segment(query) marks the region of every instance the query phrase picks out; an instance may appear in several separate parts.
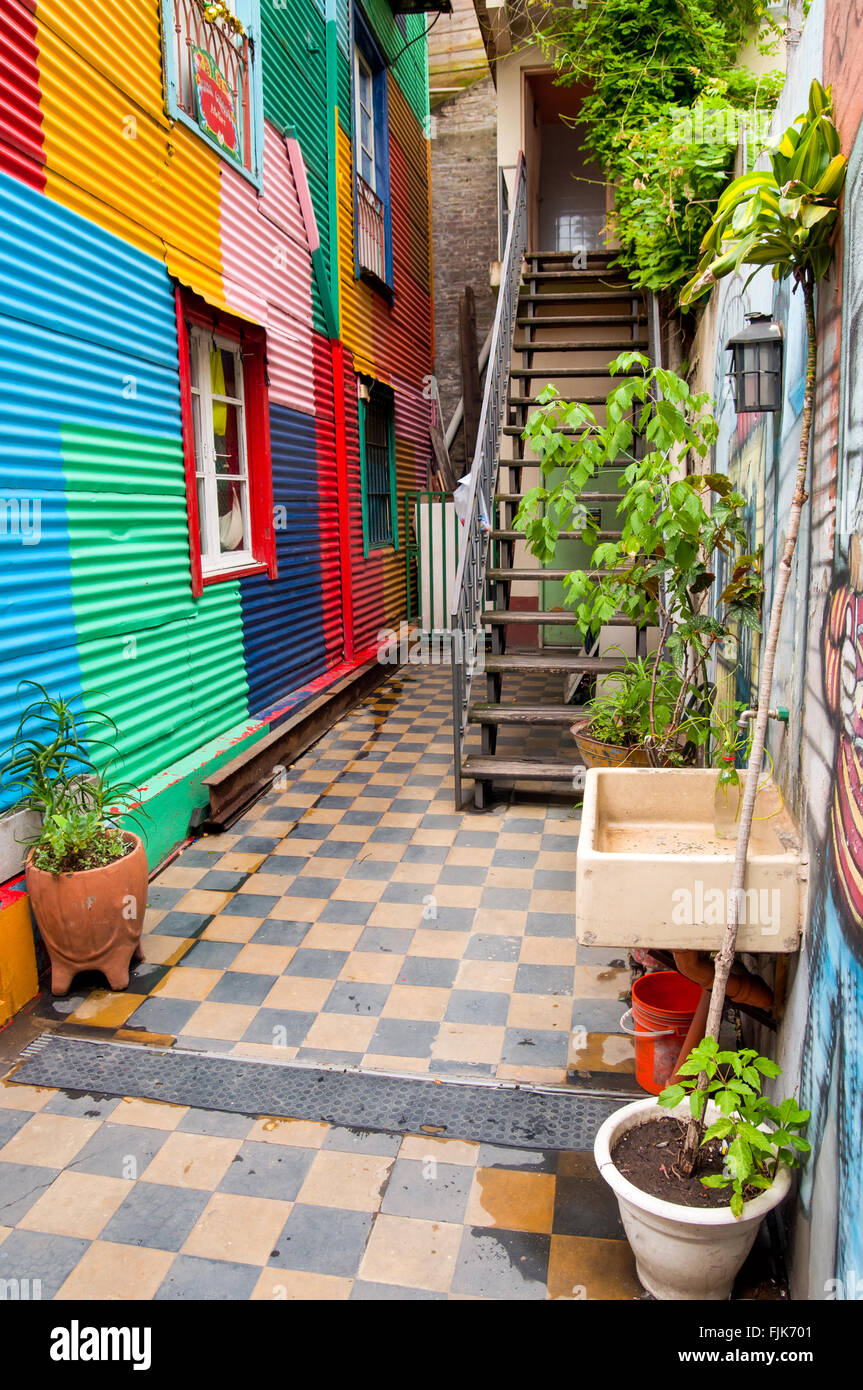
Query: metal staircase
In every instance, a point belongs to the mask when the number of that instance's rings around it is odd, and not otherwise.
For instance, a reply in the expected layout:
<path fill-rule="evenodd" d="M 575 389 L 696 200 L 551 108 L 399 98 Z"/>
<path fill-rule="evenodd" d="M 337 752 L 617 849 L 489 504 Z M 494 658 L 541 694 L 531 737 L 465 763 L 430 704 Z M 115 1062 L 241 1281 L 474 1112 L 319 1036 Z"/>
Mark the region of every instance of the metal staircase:
<path fill-rule="evenodd" d="M 590 552 L 578 531 L 561 532 L 554 563 L 540 567 L 513 526 L 521 496 L 541 480 L 539 462 L 521 438 L 539 392 L 551 381 L 564 399 L 591 404 L 600 420 L 613 382 L 607 367 L 624 350 L 636 348 L 651 356 L 648 317 L 652 306 L 609 263 L 614 254 L 524 253 L 525 215 L 524 169 L 520 163 L 504 264 L 478 443 L 471 474 L 471 495 L 452 618 L 456 804 L 462 805 L 464 782 L 473 780 L 475 806 L 484 808 L 496 784 L 536 783 L 549 790 L 571 788 L 580 762 L 568 727 L 582 711 L 577 699 L 593 680 L 621 668 L 626 655 L 644 652 L 644 635 L 623 619 L 608 623 L 595 642 L 576 631 L 572 612 L 564 608 L 562 580 L 573 568 L 587 568 Z M 596 478 L 596 490 L 581 497 L 601 525 L 600 538 L 616 538 L 617 481 L 622 460 Z"/>

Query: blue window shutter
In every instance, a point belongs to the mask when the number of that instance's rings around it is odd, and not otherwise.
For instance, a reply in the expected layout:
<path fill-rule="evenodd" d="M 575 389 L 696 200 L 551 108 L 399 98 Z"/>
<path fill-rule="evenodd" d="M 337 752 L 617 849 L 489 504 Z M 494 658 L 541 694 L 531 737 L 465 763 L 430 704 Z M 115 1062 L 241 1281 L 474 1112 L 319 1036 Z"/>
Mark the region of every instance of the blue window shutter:
<path fill-rule="evenodd" d="M 375 170 L 378 194 L 384 206 L 386 266 L 386 284 L 392 288 L 393 282 L 392 228 L 389 147 L 388 84 L 386 68 L 380 68 L 375 75 L 374 93 L 375 107 Z"/>

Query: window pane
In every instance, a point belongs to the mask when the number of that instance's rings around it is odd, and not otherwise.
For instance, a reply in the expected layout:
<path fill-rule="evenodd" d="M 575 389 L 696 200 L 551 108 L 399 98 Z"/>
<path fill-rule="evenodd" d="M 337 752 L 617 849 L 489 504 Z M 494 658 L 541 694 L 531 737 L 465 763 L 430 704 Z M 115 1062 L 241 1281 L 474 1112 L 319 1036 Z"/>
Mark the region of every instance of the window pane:
<path fill-rule="evenodd" d="M 213 549 L 210 536 L 206 500 L 206 491 L 205 480 L 201 477 L 197 477 L 197 486 L 198 516 L 199 525 L 200 547 L 202 556 L 207 556 Z"/>
<path fill-rule="evenodd" d="M 361 168 L 360 170 L 362 178 L 374 189 L 374 167 L 371 159 L 367 151 L 363 150 L 361 153 Z"/>
<path fill-rule="evenodd" d="M 226 395 L 230 397 L 239 397 L 236 356 L 235 351 L 228 349 L 219 348 L 210 351 L 211 373 L 211 389 L 214 395 Z"/>
<path fill-rule="evenodd" d="M 216 483 L 219 521 L 219 532 L 220 552 L 225 553 L 249 548 L 246 521 L 247 509 L 246 482 L 219 479 Z"/>
<path fill-rule="evenodd" d="M 213 418 L 215 474 L 238 476 L 245 473 L 245 467 L 241 444 L 242 417 L 240 408 L 235 405 L 214 401 L 212 406 Z"/>

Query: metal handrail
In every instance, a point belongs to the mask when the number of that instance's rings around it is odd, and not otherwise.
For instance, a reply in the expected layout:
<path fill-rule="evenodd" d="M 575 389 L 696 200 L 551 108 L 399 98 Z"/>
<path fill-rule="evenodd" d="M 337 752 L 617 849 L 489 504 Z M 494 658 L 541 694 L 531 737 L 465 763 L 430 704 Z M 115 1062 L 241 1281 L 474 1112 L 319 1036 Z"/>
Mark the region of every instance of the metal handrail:
<path fill-rule="evenodd" d="M 499 443 L 507 400 L 518 297 L 526 241 L 527 221 L 526 180 L 523 154 L 519 155 L 510 213 L 475 452 L 471 468 L 463 538 L 457 574 L 451 620 L 451 642 L 455 799 L 457 808 L 462 804 L 461 768 L 472 677 L 483 636 L 480 628 L 493 496 L 499 462 Z"/>

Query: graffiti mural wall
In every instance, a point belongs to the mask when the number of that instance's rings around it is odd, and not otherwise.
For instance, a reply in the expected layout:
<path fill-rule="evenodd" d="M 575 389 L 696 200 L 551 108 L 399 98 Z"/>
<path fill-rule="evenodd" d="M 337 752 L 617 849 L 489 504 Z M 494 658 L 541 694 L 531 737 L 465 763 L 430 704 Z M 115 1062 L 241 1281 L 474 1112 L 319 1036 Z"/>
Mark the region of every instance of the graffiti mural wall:
<path fill-rule="evenodd" d="M 794 964 L 780 1030 L 758 1039 L 783 1065 L 782 1093 L 796 1093 L 812 1114 L 809 1136 L 814 1151 L 803 1172 L 796 1206 L 789 1209 L 792 1296 L 799 1299 L 853 1298 L 863 1275 L 863 710 L 863 130 L 863 92 L 853 69 L 863 48 L 863 0 L 814 0 L 798 46 L 789 55 L 788 76 L 773 130 L 783 130 L 804 108 L 811 79 L 833 85 L 836 120 L 851 170 L 834 266 L 819 290 L 819 376 L 809 490 L 783 622 L 772 701 L 790 708 L 790 727 L 770 730 L 770 756 L 787 802 L 804 828 L 809 861 L 810 897 L 802 949 Z M 712 341 L 712 384 L 702 368 L 701 385 L 712 386 L 721 430 L 714 465 L 730 474 L 750 502 L 750 540 L 763 546 L 768 605 L 796 473 L 807 345 L 802 305 L 791 284 L 774 285 L 766 272 L 747 282 L 747 275 L 723 282 L 701 332 Z M 784 330 L 783 411 L 775 416 L 735 416 L 725 376 L 724 345 L 754 311 L 769 312 Z M 756 643 L 744 654 L 736 690 L 725 693 L 748 702 L 754 698 L 758 656 Z M 770 969 L 767 957 L 760 957 L 757 968 Z"/>

